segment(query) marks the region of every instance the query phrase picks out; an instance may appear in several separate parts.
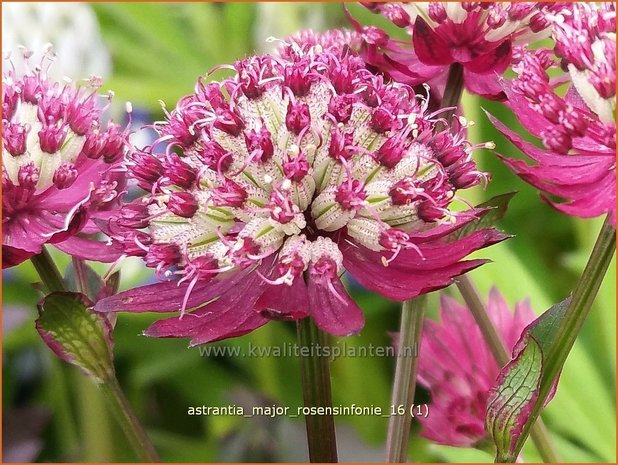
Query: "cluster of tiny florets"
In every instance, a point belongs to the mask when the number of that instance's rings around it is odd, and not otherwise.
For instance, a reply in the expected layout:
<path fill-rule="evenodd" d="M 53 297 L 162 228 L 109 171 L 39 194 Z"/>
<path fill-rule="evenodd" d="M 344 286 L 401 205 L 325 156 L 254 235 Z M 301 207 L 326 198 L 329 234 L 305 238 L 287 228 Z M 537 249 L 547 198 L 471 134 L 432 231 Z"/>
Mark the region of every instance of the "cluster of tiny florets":
<path fill-rule="evenodd" d="M 361 34 L 356 31 L 345 29 L 333 29 L 322 32 L 318 32 L 311 29 L 304 29 L 288 37 L 277 50 L 278 55 L 286 59 L 293 58 L 299 48 L 305 51 L 317 47 L 323 51 L 328 51 L 336 53 L 340 53 L 347 48 L 356 51 L 360 48 L 362 40 Z"/>
<path fill-rule="evenodd" d="M 290 44 L 284 58 L 266 55 L 250 57 L 234 64 L 234 76 L 220 82 L 198 83 L 193 94 L 182 99 L 164 122 L 155 125 L 160 137 L 152 147 L 131 153 L 128 169 L 139 185 L 149 193 L 141 200 L 124 208 L 122 215 L 111 222 L 112 232 L 130 254 L 143 256 L 147 264 L 162 272 L 177 272 L 189 279 L 207 279 L 234 268 L 251 266 L 271 256 L 277 271 L 268 282 L 288 285 L 305 272 L 330 280 L 342 272 L 342 254 L 337 245 L 348 237 L 371 250 L 385 252 L 385 266 L 401 249 L 414 247 L 407 232 L 425 229 L 454 217 L 448 208 L 457 190 L 478 184 L 485 176 L 477 170 L 470 153 L 473 148 L 464 138 L 465 129 L 457 122 L 452 131 L 446 130 L 442 120 L 426 114 L 426 100 L 407 86 L 387 82 L 368 71 L 360 58 L 351 53 Z"/>
<path fill-rule="evenodd" d="M 580 3 L 551 17 L 556 44 L 553 51 L 543 49 L 524 53 L 519 63 L 514 66 L 517 77 L 512 84 L 513 90 L 522 94 L 530 101 L 532 109 L 542 114 L 552 125 L 543 131 L 543 142 L 547 148 L 559 153 L 567 153 L 573 146 L 573 139 L 586 136 L 605 147 L 615 148 L 615 92 L 616 84 L 615 53 L 615 12 L 612 4 L 592 5 Z M 550 77 L 550 69 L 559 67 L 568 72 L 578 98 L 583 100 L 583 106 L 577 104 L 577 99 L 560 97 L 556 89 L 556 85 Z"/>
<path fill-rule="evenodd" d="M 18 77 L 9 62 L 2 80 L 2 137 L 3 147 L 2 168 L 4 244 L 20 248 L 25 245 L 32 252 L 49 239 L 55 229 L 67 236 L 67 228 L 79 211 L 84 219 L 71 225 L 72 233 L 78 232 L 84 226 L 90 213 L 110 208 L 112 202 L 117 198 L 123 185 L 117 172 L 126 152 L 127 131 L 113 122 L 102 124 L 102 115 L 108 106 L 101 105 L 97 92 L 101 85 L 100 78 L 91 78 L 84 85 L 76 86 L 70 80 L 60 83 L 48 80 L 47 71 L 53 55 L 48 51 L 41 65 Z M 12 233 L 12 227 L 30 229 L 33 223 L 40 225 L 35 229 L 31 229 L 30 234 L 21 238 Z M 25 51 L 26 62 L 32 53 Z M 31 244 L 25 244 L 31 235 Z"/>

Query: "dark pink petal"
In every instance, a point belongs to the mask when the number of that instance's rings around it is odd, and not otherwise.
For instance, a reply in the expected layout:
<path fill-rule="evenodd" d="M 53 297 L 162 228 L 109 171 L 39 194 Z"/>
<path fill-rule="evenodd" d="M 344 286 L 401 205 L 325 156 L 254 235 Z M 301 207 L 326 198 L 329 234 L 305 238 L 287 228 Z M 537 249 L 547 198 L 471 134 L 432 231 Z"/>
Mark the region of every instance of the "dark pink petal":
<path fill-rule="evenodd" d="M 190 347 L 229 338 L 239 337 L 257 329 L 271 321 L 254 312 L 250 312 L 245 314 L 242 318 L 234 319 L 218 319 L 212 322 L 203 330 L 197 335 L 190 340 Z"/>
<path fill-rule="evenodd" d="M 608 213 L 613 224 L 615 224 L 616 204 L 616 188 L 614 176 L 608 176 L 605 180 L 593 189 L 587 192 L 581 194 L 581 198 L 564 203 L 557 203 L 541 194 L 541 198 L 557 210 L 569 215 L 584 218 L 590 218 L 599 216 Z"/>
<path fill-rule="evenodd" d="M 539 165 L 531 166 L 520 160 L 513 160 L 500 157 L 508 166 L 526 182 L 547 193 L 566 198 L 572 202 L 582 202 L 582 207 L 592 209 L 597 205 L 612 205 L 615 197 L 615 181 L 613 173 L 609 169 L 601 170 L 603 166 L 587 164 L 581 167 L 566 167 L 558 165 Z"/>
<path fill-rule="evenodd" d="M 547 163 L 565 167 L 579 166 L 604 164 L 604 166 L 611 166 L 612 162 L 612 154 L 608 153 L 606 147 L 604 152 L 596 156 L 588 156 L 583 157 L 575 156 L 567 156 L 541 149 L 526 141 L 516 133 L 490 114 L 486 112 L 487 116 L 494 125 L 507 139 L 528 156 L 538 162 L 543 164 Z"/>
<path fill-rule="evenodd" d="M 380 267 L 404 271 L 428 271 L 445 267 L 451 265 L 464 258 L 472 252 L 505 239 L 506 236 L 493 229 L 484 229 L 452 242 L 431 242 L 418 244 L 420 251 L 409 249 L 400 251 L 396 258 L 386 267 L 382 264 L 383 258 L 388 258 L 388 253 L 372 251 L 356 243 L 356 247 L 348 244 L 342 247 L 343 256 L 350 255 L 371 263 L 379 264 Z"/>
<path fill-rule="evenodd" d="M 465 63 L 464 65 L 466 69 L 475 74 L 502 74 L 509 66 L 511 62 L 512 52 L 510 40 L 506 40 L 497 47 L 487 53 L 477 57 L 472 60 Z"/>
<path fill-rule="evenodd" d="M 448 67 L 428 65 L 420 61 L 416 55 L 413 48 L 411 48 L 409 43 L 393 40 L 389 40 L 384 47 L 385 63 L 385 67 L 380 69 L 389 73 L 390 76 L 398 82 L 402 82 L 411 85 L 417 85 L 425 83 L 430 83 L 433 91 L 438 87 L 443 88 L 447 78 Z M 398 67 L 390 67 L 388 66 L 391 61 L 397 63 Z M 399 80 L 399 78 L 407 76 L 409 80 Z M 403 69 L 407 69 L 406 73 Z"/>
<path fill-rule="evenodd" d="M 441 36 L 437 35 L 424 19 L 419 14 L 414 24 L 412 37 L 415 52 L 420 61 L 426 65 L 441 66 L 448 65 L 453 62 L 453 58 L 449 50 L 448 44 Z"/>
<path fill-rule="evenodd" d="M 318 327 L 324 331 L 336 336 L 347 336 L 358 333 L 364 325 L 364 317 L 362 311 L 349 295 L 339 279 L 333 279 L 331 283 L 337 295 L 337 297 L 329 287 L 326 280 L 318 281 L 315 277 L 309 276 L 308 285 L 310 312 Z"/>
<path fill-rule="evenodd" d="M 384 47 L 379 48 L 374 45 L 366 45 L 360 50 L 359 54 L 367 64 L 383 73 L 392 79 L 393 81 L 413 86 L 419 85 L 425 83 L 430 83 L 432 98 L 435 98 L 438 102 L 441 97 L 446 80 L 448 69 L 446 66 L 432 66 L 422 63 L 416 56 L 413 50 L 408 48 L 404 48 L 396 41 L 390 39 Z"/>
<path fill-rule="evenodd" d="M 352 245 L 348 244 L 341 247 L 344 258 L 344 267 L 366 288 L 398 301 L 409 299 L 423 293 L 444 287 L 452 283 L 453 278 L 479 266 L 487 261 L 481 260 L 459 261 L 472 252 L 508 238 L 494 229 L 484 229 L 453 242 L 417 243 L 423 256 L 413 249 L 403 250 L 386 268 L 383 263 L 384 253 L 371 251 L 358 244 Z M 378 275 L 382 279 L 374 279 Z"/>
<path fill-rule="evenodd" d="M 35 252 L 31 252 L 9 246 L 2 246 L 2 267 L 3 269 L 18 265 L 24 261 L 35 255 Z"/>
<path fill-rule="evenodd" d="M 36 215 L 22 215 L 17 219 L 13 220 L 3 224 L 2 239 L 3 237 L 3 245 L 30 252 L 39 253 L 43 244 L 46 242 L 46 235 L 50 234 L 55 230 L 40 217 Z"/>
<path fill-rule="evenodd" d="M 83 259 L 97 261 L 105 263 L 110 263 L 115 261 L 121 256 L 122 252 L 116 248 L 103 242 L 74 236 L 72 236 L 59 243 L 54 243 L 54 246 L 60 250 L 72 256 Z"/>
<path fill-rule="evenodd" d="M 424 323 L 421 353 L 419 379 L 425 386 L 438 388 L 441 393 L 445 389 L 453 390 L 462 390 L 462 386 L 457 388 L 458 380 L 443 379 L 447 373 L 459 373 L 472 372 L 476 374 L 474 381 L 480 385 L 490 386 L 498 372 L 498 367 L 484 343 L 483 337 L 468 309 L 453 299 L 441 294 L 440 299 L 440 324 L 429 319 Z M 438 360 L 440 365 L 435 365 Z"/>
<path fill-rule="evenodd" d="M 532 109 L 530 102 L 521 94 L 512 90 L 511 81 L 505 79 L 501 83 L 507 98 L 509 108 L 513 111 L 521 123 L 529 132 L 537 137 L 541 137 L 541 132 L 545 131 L 550 125 L 549 121 L 540 113 Z"/>
<path fill-rule="evenodd" d="M 518 174 L 527 181 L 533 183 L 537 178 L 541 183 L 552 184 L 556 184 L 557 189 L 561 186 L 566 189 L 570 186 L 578 186 L 596 184 L 606 177 L 611 172 L 608 166 L 608 161 L 606 157 L 600 161 L 594 162 L 591 157 L 574 155 L 570 156 L 556 155 L 562 158 L 571 158 L 568 161 L 570 165 L 562 165 L 558 159 L 557 162 L 547 162 L 542 164 L 530 165 L 521 160 L 515 160 L 501 156 L 499 158 Z M 546 155 L 551 157 L 551 152 Z M 564 195 L 557 192 L 556 195 Z M 578 162 L 579 166 L 573 164 Z"/>
<path fill-rule="evenodd" d="M 500 157 L 509 167 L 525 181 L 542 191 L 567 199 L 567 203 L 557 203 L 543 196 L 548 203 L 558 210 L 570 215 L 587 218 L 601 215 L 607 212 L 614 214 L 615 210 L 615 155 L 606 151 L 601 152 L 597 155 L 563 155 L 540 149 L 526 141 L 495 118 L 488 114 L 491 121 L 502 134 L 519 149 L 535 161 L 537 165 L 529 165 L 523 161 Z"/>
<path fill-rule="evenodd" d="M 69 189 L 55 190 L 49 195 L 47 195 L 39 201 L 38 206 L 41 210 L 53 210 L 63 212 L 71 210 L 74 206 L 90 196 L 91 192 L 91 184 L 98 185 L 106 172 L 110 169 L 109 165 L 102 165 L 99 160 L 86 159 L 80 167 L 80 174 Z"/>
<path fill-rule="evenodd" d="M 302 276 L 295 279 L 291 287 L 285 284 L 277 285 L 268 285 L 256 303 L 255 310 L 261 313 L 262 316 L 273 319 L 298 319 L 306 317 L 309 313 L 309 300 L 307 287 Z"/>
<path fill-rule="evenodd" d="M 467 90 L 475 94 L 488 99 L 502 101 L 506 99 L 506 95 L 500 84 L 499 77 L 497 74 L 490 73 L 486 74 L 477 74 L 466 68 L 464 68 L 464 82 Z"/>
<path fill-rule="evenodd" d="M 256 273 L 252 273 L 237 285 L 229 288 L 214 301 L 203 306 L 191 313 L 154 322 L 143 334 L 152 337 L 190 337 L 192 346 L 241 335 L 253 330 L 269 321 L 254 311 L 254 305 L 264 290 L 265 284 L 261 278 Z"/>
<path fill-rule="evenodd" d="M 585 218 L 596 217 L 608 212 L 612 215 L 615 211 L 615 200 L 616 196 L 615 179 L 613 172 L 598 173 L 598 166 L 588 167 L 589 182 L 571 184 L 576 179 L 569 179 L 570 172 L 578 169 L 571 167 L 567 168 L 558 166 L 553 167 L 535 166 L 530 166 L 519 160 L 512 160 L 501 157 L 508 166 L 525 181 L 540 190 L 567 199 L 567 203 L 558 203 L 541 194 L 541 198 L 557 210 L 569 215 Z M 558 178 L 563 178 L 561 182 Z"/>
<path fill-rule="evenodd" d="M 356 280 L 367 289 L 378 293 L 393 300 L 402 301 L 410 299 L 425 293 L 440 289 L 453 283 L 453 278 L 470 271 L 486 263 L 488 260 L 470 260 L 458 262 L 447 268 L 436 269 L 431 272 L 421 272 L 417 273 L 407 272 L 391 269 L 385 269 L 381 264 L 357 262 L 344 259 L 344 265 Z M 378 280 L 374 279 L 377 273 L 382 277 Z"/>
<path fill-rule="evenodd" d="M 405 270 L 411 269 L 420 270 L 429 270 L 444 267 L 463 259 L 473 251 L 483 248 L 501 241 L 509 237 L 493 229 L 483 229 L 475 232 L 467 236 L 452 242 L 440 243 L 420 243 L 421 255 L 413 249 L 402 250 L 397 256 L 395 260 L 390 263 L 389 267 Z M 381 261 L 382 254 L 378 252 L 371 252 L 373 259 Z"/>
<path fill-rule="evenodd" d="M 539 139 L 542 134 L 551 124 L 543 115 L 533 109 L 530 102 L 521 94 L 513 90 L 510 81 L 506 80 L 502 80 L 502 86 L 507 97 L 508 101 L 508 105 L 517 116 L 522 125 L 532 134 Z M 605 146 L 600 144 L 586 135 L 585 137 L 576 137 L 572 139 L 574 149 L 586 155 L 595 156 L 601 153 L 614 156 L 614 151 Z M 582 108 L 577 102 L 581 98 L 572 87 L 567 93 L 565 100 L 578 108 L 585 113 L 589 113 L 588 107 Z"/>
<path fill-rule="evenodd" d="M 96 303 L 95 310 L 101 312 L 113 312 L 126 311 L 139 313 L 144 312 L 175 312 L 180 311 L 188 288 L 188 282 L 179 285 L 177 281 L 169 281 L 139 287 L 118 294 L 100 301 Z M 187 308 L 194 308 L 217 297 L 238 284 L 249 274 L 250 270 L 245 269 L 231 275 L 223 276 L 204 284 L 198 283 L 191 293 L 187 303 Z"/>

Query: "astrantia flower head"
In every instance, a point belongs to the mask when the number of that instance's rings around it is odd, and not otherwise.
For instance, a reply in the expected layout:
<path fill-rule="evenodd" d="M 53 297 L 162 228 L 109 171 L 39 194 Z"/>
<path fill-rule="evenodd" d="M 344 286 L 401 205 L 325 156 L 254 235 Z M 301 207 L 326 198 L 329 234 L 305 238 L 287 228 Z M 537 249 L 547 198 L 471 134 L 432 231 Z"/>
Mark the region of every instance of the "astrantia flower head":
<path fill-rule="evenodd" d="M 487 437 L 485 426 L 485 415 L 490 388 L 494 385 L 500 369 L 470 311 L 449 297 L 441 296 L 441 323 L 425 321 L 421 342 L 418 377 L 419 382 L 431 392 L 430 415 L 418 418 L 423 427 L 421 434 L 428 439 L 440 444 L 461 447 L 479 446 Z M 504 299 L 496 289 L 492 289 L 489 296 L 487 311 L 509 351 L 514 347 L 525 327 L 534 320 L 535 315 L 527 301 L 518 302 L 513 314 Z"/>
<path fill-rule="evenodd" d="M 117 203 L 119 191 L 123 188 L 122 177 L 117 172 L 126 150 L 126 131 L 114 123 L 103 124 L 101 116 L 105 108 L 100 107 L 97 92 L 101 84 L 99 78 L 93 78 L 83 85 L 77 86 L 69 82 L 50 82 L 46 77 L 51 55 L 47 54 L 40 66 L 20 77 L 15 75 L 10 63 L 2 81 L 2 138 L 3 146 L 2 167 L 3 267 L 13 266 L 40 252 L 44 243 L 51 243 L 61 250 L 77 257 L 102 261 L 113 261 L 118 255 L 100 243 L 81 236 L 99 232 L 92 220 L 106 217 Z"/>
<path fill-rule="evenodd" d="M 456 63 L 461 64 L 464 70 L 464 83 L 468 91 L 490 98 L 502 98 L 503 94 L 497 78 L 510 66 L 514 47 L 527 44 L 550 35 L 546 15 L 557 6 L 536 2 L 435 2 L 379 3 L 365 3 L 370 9 L 381 14 L 398 26 L 407 30 L 411 36 L 411 44 L 393 40 L 383 31 L 374 27 L 363 27 L 355 23 L 358 30 L 363 32 L 364 42 L 363 55 L 368 62 L 398 81 L 414 85 L 428 82 L 434 87 L 443 88 L 449 66 Z"/>
<path fill-rule="evenodd" d="M 471 158 L 472 146 L 463 138 L 464 128 L 457 122 L 450 131 L 425 111 L 426 101 L 404 85 L 387 83 L 367 70 L 362 60 L 350 53 L 305 46 L 290 46 L 288 59 L 271 56 L 253 56 L 234 64 L 235 75 L 220 82 L 198 83 L 193 94 L 182 99 L 164 123 L 156 125 L 167 151 L 159 153 L 157 146 L 132 154 L 131 173 L 149 194 L 109 225 L 114 235 L 162 276 L 180 276 L 180 280 L 134 290 L 101 302 L 98 310 L 181 311 L 181 316 L 157 322 L 147 332 L 148 336 L 191 337 L 194 345 L 247 332 L 265 323 L 267 318 L 298 318 L 311 315 L 322 329 L 338 336 L 357 332 L 363 325 L 363 314 L 344 289 L 340 277 L 346 268 L 362 285 L 399 301 L 448 284 L 453 277 L 483 263 L 479 260 L 461 261 L 469 252 L 504 238 L 494 230 L 482 230 L 458 240 L 448 235 L 476 216 L 476 211 L 458 214 L 448 210 L 457 190 L 475 185 L 484 180 Z"/>
<path fill-rule="evenodd" d="M 524 53 L 520 61 L 514 68 L 518 78 L 503 84 L 509 98 L 509 104 L 524 127 L 540 139 L 547 150 L 543 150 L 525 141 L 509 128 L 494 120 L 497 127 L 510 141 L 537 163 L 531 166 L 519 160 L 503 159 L 507 164 L 526 181 L 548 194 L 567 199 L 566 203 L 558 203 L 546 198 L 557 209 L 567 214 L 580 217 L 593 217 L 609 212 L 615 221 L 615 176 L 616 126 L 615 122 L 616 86 L 615 52 L 616 48 L 614 4 L 597 4 L 575 3 L 572 8 L 550 18 L 554 29 L 556 59 L 548 49 Z M 563 97 L 556 91 L 556 81 L 549 78 L 549 71 L 559 67 L 567 71 L 571 86 Z"/>

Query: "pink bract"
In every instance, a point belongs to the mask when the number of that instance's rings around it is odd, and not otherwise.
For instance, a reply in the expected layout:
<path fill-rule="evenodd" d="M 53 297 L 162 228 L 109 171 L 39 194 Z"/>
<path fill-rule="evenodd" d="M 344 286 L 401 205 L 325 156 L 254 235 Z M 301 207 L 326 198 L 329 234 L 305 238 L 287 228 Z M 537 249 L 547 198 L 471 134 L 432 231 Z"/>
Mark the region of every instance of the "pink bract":
<path fill-rule="evenodd" d="M 494 385 L 500 369 L 470 311 L 451 298 L 442 295 L 441 302 L 441 322 L 426 321 L 424 326 L 419 357 L 418 381 L 431 392 L 430 414 L 425 418 L 418 417 L 423 427 L 421 435 L 434 442 L 455 447 L 471 447 L 483 442 L 487 437 L 485 426 L 485 414 L 490 388 Z M 525 327 L 534 320 L 535 315 L 527 301 L 519 302 L 515 307 L 515 313 L 511 312 L 501 294 L 494 287 L 489 294 L 487 311 L 509 351 L 514 347 Z"/>
<path fill-rule="evenodd" d="M 504 162 L 523 179 L 543 192 L 543 199 L 560 211 L 569 215 L 586 218 L 609 214 L 615 225 L 616 197 L 616 149 L 615 96 L 616 80 L 615 58 L 616 48 L 615 5 L 575 3 L 570 13 L 565 12 L 552 18 L 556 46 L 553 52 L 545 49 L 524 53 L 514 69 L 518 78 L 502 83 L 511 108 L 522 124 L 531 134 L 541 139 L 545 149 L 527 142 L 513 130 L 491 117 L 497 128 L 518 148 L 534 161 L 533 165 L 503 156 Z M 557 91 L 555 81 L 549 78 L 550 71 L 556 71 L 559 66 L 568 72 L 569 89 L 564 96 Z M 567 199 L 557 203 L 551 196 Z"/>
<path fill-rule="evenodd" d="M 142 256 L 162 279 L 179 279 L 132 290 L 99 302 L 96 310 L 177 312 L 181 315 L 156 322 L 145 333 L 157 337 L 189 337 L 193 345 L 244 334 L 274 318 L 293 319 L 311 316 L 322 329 L 336 335 L 356 334 L 364 325 L 363 315 L 340 281 L 345 269 L 367 288 L 399 301 L 448 285 L 452 278 L 482 264 L 483 260 L 462 260 L 470 253 L 506 237 L 492 229 L 483 229 L 458 239 L 453 233 L 483 212 L 472 210 L 457 214 L 449 209 L 457 190 L 478 184 L 484 177 L 470 157 L 474 147 L 464 139 L 465 129 L 457 123 L 448 130 L 438 124 L 438 116 L 426 114 L 426 99 L 405 85 L 389 83 L 371 73 L 351 50 L 326 49 L 292 42 L 282 58 L 268 55 L 250 57 L 233 65 L 234 75 L 220 82 L 198 82 L 194 94 L 184 97 L 163 123 L 155 125 L 161 137 L 154 146 L 130 155 L 129 172 L 148 193 L 108 223 L 111 236 L 125 247 L 126 254 Z"/>
<path fill-rule="evenodd" d="M 67 253 L 80 258 L 109 262 L 119 258 L 118 250 L 88 237 L 100 231 L 92 220 L 108 218 L 117 206 L 119 194 L 124 186 L 123 176 L 119 171 L 126 149 L 127 132 L 114 123 L 102 124 L 103 108 L 96 93 L 101 84 L 99 78 L 93 78 L 81 87 L 70 83 L 49 82 L 46 72 L 49 62 L 22 76 L 16 76 L 9 62 L 2 81 L 2 140 L 3 144 L 2 171 L 3 268 L 16 265 L 41 251 L 44 244 L 48 243 Z"/>

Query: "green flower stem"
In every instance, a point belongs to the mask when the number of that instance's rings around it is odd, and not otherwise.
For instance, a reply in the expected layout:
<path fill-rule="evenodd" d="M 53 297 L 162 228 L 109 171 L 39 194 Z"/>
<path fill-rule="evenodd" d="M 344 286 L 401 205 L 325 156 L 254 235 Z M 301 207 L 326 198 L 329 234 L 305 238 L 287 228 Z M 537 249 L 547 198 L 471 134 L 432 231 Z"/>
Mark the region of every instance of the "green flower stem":
<path fill-rule="evenodd" d="M 30 258 L 30 260 L 34 266 L 42 281 L 49 293 L 67 291 L 60 273 L 49 253 L 44 246 L 41 253 Z"/>
<path fill-rule="evenodd" d="M 414 299 L 404 302 L 402 309 L 396 366 L 391 405 L 398 407 L 405 406 L 405 412 L 402 416 L 398 414 L 390 416 L 387 439 L 387 461 L 393 463 L 407 463 L 411 421 L 412 417 L 410 413 L 414 400 L 418 362 L 418 351 L 420 347 L 422 328 L 426 307 L 426 296 L 420 296 Z"/>
<path fill-rule="evenodd" d="M 143 462 L 158 462 L 159 458 L 157 453 L 136 416 L 129 402 L 123 392 L 114 373 L 103 382 L 98 388 L 106 400 L 108 406 L 112 411 L 123 431 L 125 436 L 132 447 L 139 460 Z M 77 289 L 93 301 L 95 297 L 89 283 L 86 265 L 82 259 L 72 257 L 76 280 Z"/>
<path fill-rule="evenodd" d="M 79 460 L 78 453 L 80 449 L 80 442 L 75 415 L 71 401 L 72 396 L 67 382 L 74 371 L 72 367 L 63 362 L 59 358 L 53 357 L 51 360 L 51 371 L 49 391 L 51 404 L 53 404 L 54 440 L 58 441 L 59 446 L 62 453 L 60 461 L 67 462 L 75 462 Z"/>
<path fill-rule="evenodd" d="M 133 412 L 117 381 L 116 377 L 113 375 L 103 382 L 99 387 L 107 401 L 108 405 L 111 409 L 139 459 L 144 462 L 155 462 L 159 460 L 157 454 Z M 44 247 L 41 253 L 30 258 L 43 283 L 49 292 L 60 292 L 66 290 L 61 274 L 47 251 Z M 85 263 L 78 259 L 73 259 L 77 281 L 77 288 L 83 293 L 89 293 Z"/>
<path fill-rule="evenodd" d="M 510 359 L 502 341 L 488 315 L 484 305 L 470 278 L 465 275 L 458 279 L 458 286 L 465 300 L 482 332 L 491 351 L 499 366 L 503 367 Z M 442 102 L 442 107 L 455 107 L 459 105 L 463 91 L 464 83 L 463 66 L 456 63 L 450 66 L 444 96 Z M 552 444 L 547 429 L 540 418 L 532 428 L 533 440 L 542 457 L 545 462 L 557 462 L 557 454 Z M 445 115 L 446 120 L 450 123 L 455 115 L 452 111 Z"/>
<path fill-rule="evenodd" d="M 545 369 L 541 383 L 539 395 L 529 419 L 522 432 L 520 443 L 522 447 L 528 434 L 532 434 L 530 425 L 539 417 L 548 396 L 574 344 L 591 309 L 604 277 L 609 267 L 616 249 L 616 231 L 608 216 L 602 227 L 586 266 L 576 285 L 571 301 L 561 322 L 554 340 L 549 349 L 545 358 Z"/>
<path fill-rule="evenodd" d="M 131 407 L 114 375 L 99 386 L 101 391 L 107 400 L 108 406 L 112 411 L 124 434 L 137 456 L 141 462 L 158 462 L 159 458 L 157 453 L 133 412 Z"/>
<path fill-rule="evenodd" d="M 110 419 L 108 412 L 108 401 L 99 387 L 94 385 L 91 380 L 79 373 L 76 377 L 76 383 L 78 390 L 78 402 L 81 419 L 81 430 L 83 431 L 85 448 L 85 461 L 108 461 L 113 460 L 114 447 L 113 443 Z M 87 266 L 84 260 L 73 256 L 72 261 L 75 279 L 76 289 L 94 302 L 95 297 L 93 289 L 91 289 L 88 278 Z"/>
<path fill-rule="evenodd" d="M 58 426 L 61 430 L 61 436 L 67 448 L 67 452 L 71 457 L 78 448 L 78 435 L 74 412 L 70 400 L 72 396 L 71 392 L 71 388 L 66 381 L 69 377 L 71 373 L 68 369 L 73 369 L 54 357 L 52 366 L 53 370 L 54 387 L 53 392 L 54 401 L 58 408 Z M 59 271 L 46 248 L 44 246 L 41 253 L 30 258 L 30 260 L 45 286 L 49 292 L 66 291 L 65 286 Z"/>
<path fill-rule="evenodd" d="M 459 106 L 464 85 L 464 81 L 463 66 L 458 63 L 450 64 L 444 95 L 442 101 L 442 107 L 445 108 Z M 451 122 L 455 114 L 454 112 L 449 112 L 444 115 L 447 122 Z"/>
<path fill-rule="evenodd" d="M 81 258 L 72 257 L 72 262 L 74 270 L 76 281 L 76 288 L 83 294 L 87 296 L 90 300 L 94 300 L 96 296 L 93 294 L 93 290 L 90 288 L 87 271 L 87 266 L 84 260 L 80 259 Z"/>
<path fill-rule="evenodd" d="M 494 358 L 500 367 L 504 367 L 510 360 L 510 356 L 505 346 L 503 341 L 490 318 L 486 308 L 473 282 L 466 274 L 456 279 L 456 284 L 463 298 L 471 312 Z M 539 418 L 533 426 L 531 430 L 531 435 L 534 443 L 543 461 L 547 463 L 555 463 L 560 461 L 556 450 L 550 438 L 549 433 L 541 418 Z"/>
<path fill-rule="evenodd" d="M 318 328 L 310 318 L 305 318 L 297 322 L 297 335 L 300 352 L 301 375 L 304 403 L 304 407 L 332 407 L 332 399 L 329 362 L 323 349 L 328 343 L 328 336 Z M 332 415 L 306 415 L 305 419 L 310 462 L 333 463 L 338 462 L 334 419 Z M 321 352 L 316 353 L 316 349 Z"/>
<path fill-rule="evenodd" d="M 83 436 L 83 455 L 81 459 L 85 462 L 114 462 L 114 456 L 113 421 L 108 412 L 107 402 L 98 387 L 87 377 L 73 369 L 71 375 L 76 391 L 80 430 Z"/>

